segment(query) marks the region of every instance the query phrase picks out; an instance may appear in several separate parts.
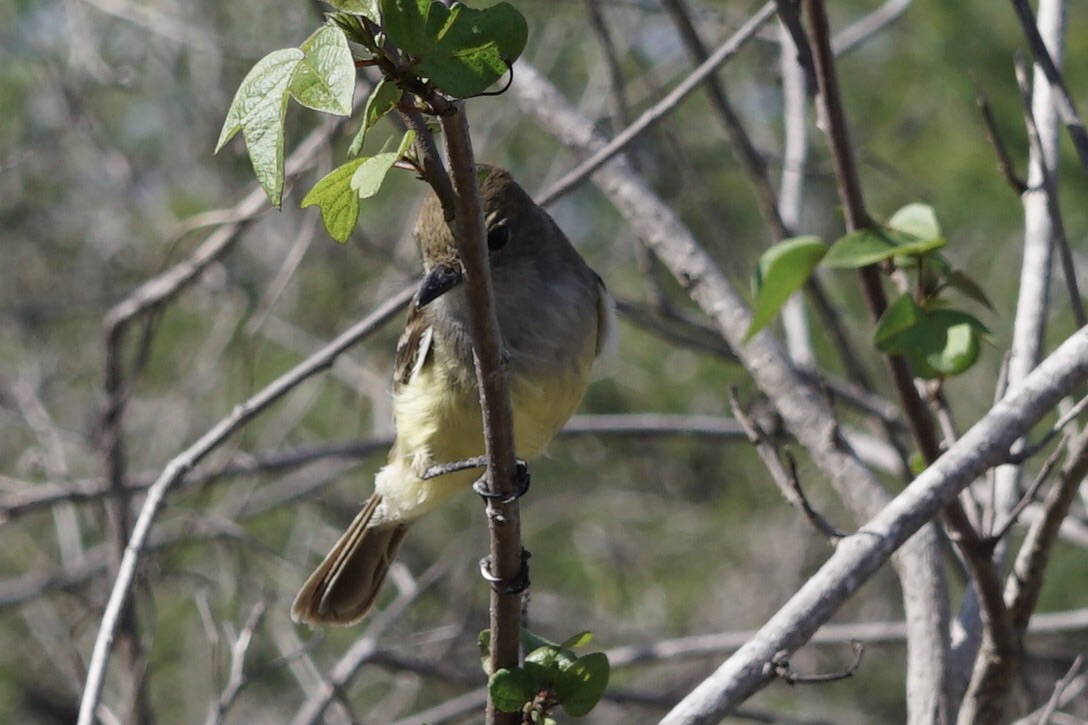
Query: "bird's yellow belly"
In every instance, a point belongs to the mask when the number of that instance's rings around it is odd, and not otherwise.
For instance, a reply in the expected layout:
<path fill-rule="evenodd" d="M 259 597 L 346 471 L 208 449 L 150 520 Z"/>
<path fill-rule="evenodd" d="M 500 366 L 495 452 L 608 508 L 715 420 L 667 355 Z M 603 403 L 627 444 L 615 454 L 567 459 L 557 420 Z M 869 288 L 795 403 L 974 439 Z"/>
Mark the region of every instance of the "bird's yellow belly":
<path fill-rule="evenodd" d="M 425 480 L 419 478 L 430 466 L 468 459 L 486 453 L 477 387 L 456 373 L 429 365 L 397 392 L 394 402 L 397 442 L 388 465 L 377 476 L 376 487 L 386 500 L 386 517 L 417 518 L 457 491 L 466 487 L 482 474 L 482 469 L 472 469 Z M 589 369 L 570 372 L 544 384 L 513 374 L 510 384 L 516 455 L 524 460 L 538 455 L 570 416 L 582 397 Z"/>

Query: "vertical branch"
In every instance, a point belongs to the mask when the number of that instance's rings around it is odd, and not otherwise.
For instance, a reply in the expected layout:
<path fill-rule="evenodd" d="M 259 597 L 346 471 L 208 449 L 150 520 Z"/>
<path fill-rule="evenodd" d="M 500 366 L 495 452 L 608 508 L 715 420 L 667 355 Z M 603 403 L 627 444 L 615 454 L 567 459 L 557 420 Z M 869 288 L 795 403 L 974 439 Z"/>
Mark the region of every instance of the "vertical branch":
<path fill-rule="evenodd" d="M 515 491 L 516 464 L 513 433 L 513 417 L 506 375 L 501 359 L 502 351 L 486 246 L 486 232 L 467 118 L 463 104 L 452 113 L 441 117 L 456 195 L 456 216 L 453 227 L 466 278 L 466 293 L 470 308 L 477 379 L 480 391 L 488 466 L 489 490 L 494 496 L 487 500 L 487 513 L 491 537 L 490 572 L 495 579 L 490 606 L 491 670 L 517 666 L 519 659 L 520 623 L 520 595 L 505 591 L 505 585 L 515 581 L 523 567 L 519 506 Z M 488 699 L 488 723 L 517 723 L 517 714 L 499 713 Z"/>
<path fill-rule="evenodd" d="M 798 48 L 792 35 L 784 25 L 779 25 L 780 60 L 782 72 L 783 114 L 784 126 L 783 161 L 779 191 L 779 212 L 784 226 L 793 230 L 799 227 L 803 200 L 804 170 L 808 154 L 807 109 L 808 100 L 806 74 L 798 56 Z M 783 307 L 782 315 L 787 347 L 794 362 L 802 367 L 814 367 L 816 361 L 811 346 L 808 323 L 801 296 L 793 296 Z"/>
<path fill-rule="evenodd" d="M 1056 209 L 1048 191 L 1057 183 L 1060 118 L 1045 69 L 1036 66 L 1030 108 L 1025 110 L 1033 140 L 1029 154 L 1027 187 L 1022 195 L 1025 229 L 1020 285 L 1009 353 L 1007 384 L 1014 387 L 1027 377 L 1041 358 L 1044 334 L 1050 299 L 1050 283 L 1056 226 L 1052 212 Z M 1015 667 L 1020 651 L 1001 651 L 986 630 L 979 637 L 975 593 L 969 591 L 961 608 L 958 622 L 968 636 L 954 653 L 957 672 L 962 672 L 971 661 L 978 658 L 970 682 L 961 680 L 953 694 L 964 693 L 960 719 L 975 717 L 985 721 L 999 718 L 1004 704 L 1002 686 L 994 686 L 994 681 L 1011 676 L 1003 665 Z M 1045 45 L 1049 61 L 1060 66 L 1063 54 L 1064 0 L 1041 0 L 1037 28 L 1033 22 L 1031 28 Z M 1008 515 L 1020 498 L 1022 467 L 1010 463 L 994 470 L 993 511 L 988 512 L 990 520 L 996 521 Z M 1006 556 L 1007 541 L 1000 541 L 994 551 L 994 560 L 999 566 Z M 1025 25 L 1025 33 L 1032 35 Z"/>
<path fill-rule="evenodd" d="M 661 260 L 693 299 L 711 318 L 760 388 L 772 401 L 791 432 L 807 450 L 858 520 L 869 518 L 887 503 L 888 493 L 872 473 L 840 439 L 838 425 L 823 396 L 800 376 L 771 335 L 764 333 L 745 343 L 744 338 L 751 320 L 751 312 L 734 287 L 675 214 L 635 176 L 622 158 L 598 170 L 594 180 L 633 228 L 648 239 Z M 935 527 L 925 526 L 895 555 L 894 564 L 902 582 L 904 607 L 911 632 L 912 672 L 919 681 L 911 682 L 912 709 L 928 715 L 938 702 L 947 644 L 947 590 L 941 567 Z M 522 64 L 518 83 L 513 89 L 522 108 L 563 143 L 588 153 L 605 146 L 590 124 L 567 103 L 557 90 L 530 67 Z M 753 665 L 751 674 L 758 676 L 760 665 Z"/>

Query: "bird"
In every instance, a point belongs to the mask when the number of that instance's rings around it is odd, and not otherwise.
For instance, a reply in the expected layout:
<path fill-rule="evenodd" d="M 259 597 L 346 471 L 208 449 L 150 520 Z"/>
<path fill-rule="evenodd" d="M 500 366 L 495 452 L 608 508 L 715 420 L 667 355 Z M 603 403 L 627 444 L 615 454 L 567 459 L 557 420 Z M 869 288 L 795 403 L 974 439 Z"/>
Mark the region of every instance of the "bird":
<path fill-rule="evenodd" d="M 479 474 L 470 468 L 432 477 L 424 475 L 434 466 L 470 460 L 486 452 L 463 269 L 456 244 L 437 196 L 431 191 L 420 208 L 415 234 L 423 262 L 423 276 L 408 310 L 405 327 L 396 347 L 393 383 L 393 413 L 396 436 L 386 464 L 375 476 L 375 491 L 296 596 L 291 613 L 296 623 L 349 625 L 359 623 L 371 609 L 408 529 L 455 493 L 470 487 Z M 593 363 L 606 347 L 614 329 L 613 303 L 600 276 L 590 268 L 553 219 L 503 168 L 478 164 L 476 173 L 486 225 L 489 266 L 512 407 L 515 454 L 526 461 L 539 454 L 573 414 L 587 388 Z"/>

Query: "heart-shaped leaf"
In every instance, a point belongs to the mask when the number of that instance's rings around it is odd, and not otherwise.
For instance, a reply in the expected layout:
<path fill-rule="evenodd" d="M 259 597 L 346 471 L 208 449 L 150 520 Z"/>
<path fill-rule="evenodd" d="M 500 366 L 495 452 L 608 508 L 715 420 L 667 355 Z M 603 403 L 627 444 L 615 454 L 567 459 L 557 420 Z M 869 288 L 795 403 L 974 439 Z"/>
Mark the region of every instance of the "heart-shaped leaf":
<path fill-rule="evenodd" d="M 364 158 L 351 178 L 351 188 L 354 189 L 360 199 L 372 197 L 379 190 L 388 172 L 396 162 L 400 158 L 407 152 L 415 138 L 415 132 L 410 130 L 405 133 L 397 150 L 392 152 L 380 153 L 372 157 Z"/>
<path fill-rule="evenodd" d="M 441 3 L 434 0 L 380 0 L 382 26 L 386 34 L 395 45 L 411 57 L 419 59 L 427 55 L 438 39 L 452 12 Z"/>
<path fill-rule="evenodd" d="M 276 50 L 258 61 L 242 81 L 228 111 L 215 149 L 215 153 L 241 129 L 243 133 L 247 149 L 256 177 L 273 205 L 279 209 L 283 191 L 284 121 L 288 97 L 287 89 L 295 69 L 305 54 L 298 48 Z"/>
<path fill-rule="evenodd" d="M 341 243 L 346 242 L 356 225 L 359 214 L 359 196 L 351 184 L 354 173 L 365 160 L 359 157 L 335 169 L 318 181 L 301 202 L 303 208 L 313 205 L 319 205 L 323 222 L 331 237 Z"/>
<path fill-rule="evenodd" d="M 524 16 L 508 2 L 501 2 L 490 7 L 477 10 L 456 3 L 451 10 L 449 20 L 441 30 L 436 43 L 420 58 L 420 68 L 438 88 L 455 97 L 466 98 L 482 92 L 502 77 L 524 49 L 528 36 L 528 28 Z"/>
<path fill-rule="evenodd" d="M 299 103 L 311 109 L 345 117 L 351 113 L 355 84 L 355 70 L 354 61 L 344 32 L 338 25 L 327 23 L 310 36 L 300 47 L 306 56 L 298 63 L 288 89 Z"/>

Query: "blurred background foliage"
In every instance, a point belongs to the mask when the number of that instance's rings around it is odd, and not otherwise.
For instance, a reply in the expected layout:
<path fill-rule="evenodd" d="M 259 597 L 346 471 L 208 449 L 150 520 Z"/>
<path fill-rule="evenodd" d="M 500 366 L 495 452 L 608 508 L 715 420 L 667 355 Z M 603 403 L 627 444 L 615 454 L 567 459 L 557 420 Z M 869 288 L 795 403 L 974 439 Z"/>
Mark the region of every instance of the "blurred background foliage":
<path fill-rule="evenodd" d="M 156 0 L 0 0 L 0 480 L 7 494 L 103 479 L 104 315 L 142 283 L 189 255 L 227 211 L 254 183 L 240 142 L 210 155 L 229 100 L 245 72 L 267 51 L 300 43 L 321 20 L 317 4 Z M 747 443 L 699 434 L 648 437 L 586 436 L 559 439 L 533 468 L 534 484 L 523 509 L 526 546 L 534 552 L 531 627 L 555 639 L 589 628 L 601 648 L 758 627 L 813 572 L 831 549 L 779 496 Z M 150 710 L 160 722 L 203 722 L 228 679 L 230 638 L 257 604 L 266 605 L 245 660 L 249 681 L 224 719 L 230 722 L 288 722 L 312 685 L 360 635 L 360 628 L 312 632 L 289 624 L 289 601 L 310 567 L 351 519 L 385 453 L 333 459 L 259 475 L 227 476 L 184 488 L 168 500 L 158 547 L 143 568 L 136 599 Z M 403 172 L 363 209 L 358 231 L 344 247 L 327 239 L 314 209 L 297 209 L 304 191 L 341 158 L 355 127 L 348 124 L 289 191 L 281 212 L 263 212 L 241 235 L 236 245 L 149 321 L 145 362 L 132 381 L 124 425 L 130 478 L 144 482 L 238 403 L 407 284 L 418 266 L 410 233 L 422 187 Z M 1010 328 L 1018 276 L 1022 220 L 1018 199 L 1001 178 L 974 99 L 979 88 L 991 101 L 1003 138 L 1021 170 L 1027 149 L 1012 59 L 1025 45 L 1007 4 L 973 0 L 957 3 L 915 2 L 900 19 L 843 55 L 839 66 L 869 207 L 880 218 L 917 199 L 933 204 L 950 241 L 946 254 L 982 282 L 996 310 L 975 310 L 995 334 L 978 367 L 947 386 L 953 410 L 963 429 L 989 407 Z M 108 585 L 104 555 L 108 533 L 100 500 L 3 515 L 0 538 L 0 721 L 29 723 L 71 722 Z M 438 561 L 441 575 L 376 642 L 386 657 L 366 666 L 343 693 L 358 722 L 392 722 L 482 684 L 474 637 L 486 624 L 486 592 L 475 563 L 487 546 L 479 500 L 467 495 L 417 528 L 402 552 L 397 583 L 411 582 Z M 771 237 L 704 95 L 696 94 L 633 147 L 644 174 L 742 288 Z M 240 460 L 331 442 L 367 440 L 391 434 L 388 386 L 399 317 L 323 376 L 300 387 L 199 468 L 203 475 Z M 729 385 L 750 401 L 757 394 L 739 366 L 623 321 L 616 354 L 602 364 L 580 412 L 729 415 Z M 606 132 L 617 128 L 601 45 L 587 21 L 585 3 L 518 0 L 532 31 L 524 60 L 541 69 Z M 873 645 L 857 678 L 816 688 L 771 687 L 751 702 L 752 713 L 793 713 L 805 722 L 892 723 L 904 718 L 901 644 Z M 637 115 L 690 71 L 688 58 L 666 14 L 651 0 L 599 1 L 621 64 L 630 111 Z M 511 168 L 529 190 L 541 190 L 578 161 L 499 95 L 469 105 L 478 158 Z M 585 184 L 550 210 L 620 300 L 647 308 L 646 284 L 634 261 L 634 238 L 593 187 Z M 720 74 L 775 179 L 781 168 L 782 110 L 775 33 L 770 28 Z M 612 696 L 586 722 L 651 722 L 722 658 L 716 654 L 615 671 Z M 801 231 L 834 239 L 843 231 L 829 160 L 814 122 Z M 1083 267 L 1088 184 L 1068 144 L 1063 142 L 1062 198 L 1067 231 Z M 1041 608 L 1085 606 L 1083 549 L 1062 545 Z M 901 614 L 896 579 L 887 572 L 870 582 L 837 619 L 844 622 L 894 620 Z M 725 38 L 757 7 L 752 2 L 693 2 L 696 24 L 711 47 Z M 1067 41 L 1067 82 L 1081 108 L 1088 108 L 1088 23 L 1074 6 Z M 824 276 L 861 352 L 869 349 L 870 323 L 849 272 Z M 1032 643 L 1042 683 L 1064 670 L 1065 654 L 1085 645 L 1084 634 Z M 842 529 L 854 525 L 811 466 L 799 468 L 810 499 Z M 805 649 L 792 664 L 804 672 L 842 668 L 851 656 L 845 647 Z M 841 29 L 880 3 L 852 0 L 832 4 L 833 25 Z M 288 151 L 320 123 L 294 105 L 289 113 Z M 1073 329 L 1066 299 L 1055 292 L 1050 340 L 1061 340 Z M 107 687 L 107 706 L 129 687 L 116 660 Z M 832 374 L 841 372 L 817 328 L 814 343 Z M 141 333 L 130 336 L 125 364 L 139 359 Z M 861 360 L 875 380 L 884 375 L 878 359 Z M 685 306 L 676 284 L 664 282 L 676 305 Z"/>

